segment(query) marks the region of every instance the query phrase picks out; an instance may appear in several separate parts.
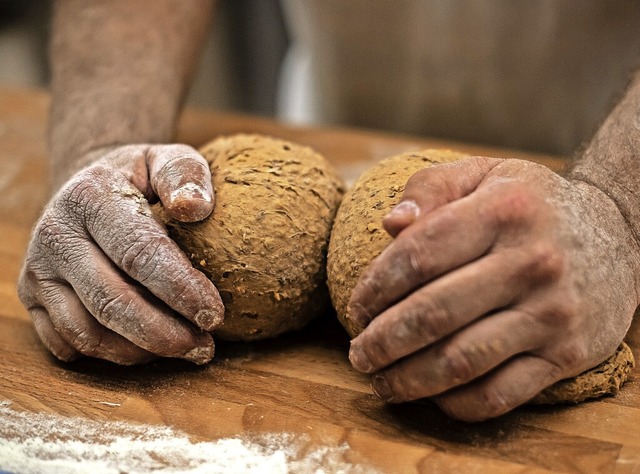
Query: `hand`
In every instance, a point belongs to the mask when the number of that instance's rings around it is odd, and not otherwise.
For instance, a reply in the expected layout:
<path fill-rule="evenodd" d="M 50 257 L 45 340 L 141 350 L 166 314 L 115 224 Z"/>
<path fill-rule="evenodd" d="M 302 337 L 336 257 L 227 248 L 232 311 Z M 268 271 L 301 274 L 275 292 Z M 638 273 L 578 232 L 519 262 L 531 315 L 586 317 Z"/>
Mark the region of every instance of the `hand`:
<path fill-rule="evenodd" d="M 595 366 L 612 354 L 627 332 L 638 301 L 639 250 L 631 232 L 614 203 L 601 190 L 582 182 L 569 182 L 540 165 L 522 161 L 477 157 L 420 171 L 408 181 L 402 202 L 385 218 L 384 226 L 395 239 L 361 276 L 349 304 L 350 317 L 365 330 L 351 342 L 350 360 L 357 370 L 375 374 L 371 383 L 376 394 L 392 403 L 430 397 L 451 417 L 471 421 L 498 416 L 524 403 L 551 384 Z"/>
<path fill-rule="evenodd" d="M 93 164 L 74 175 L 49 202 L 34 230 L 18 285 L 19 296 L 32 318 L 37 332 L 46 347 L 59 359 L 69 361 L 83 355 L 125 364 L 141 363 L 159 356 L 184 358 L 199 364 L 207 362 L 213 357 L 214 346 L 210 331 L 222 322 L 224 309 L 218 292 L 205 275 L 195 269 L 152 214 L 149 202 L 159 199 L 172 217 L 187 222 L 202 220 L 213 210 L 213 193 L 209 168 L 204 158 L 192 148 L 184 145 L 130 145 L 109 149 Z"/>

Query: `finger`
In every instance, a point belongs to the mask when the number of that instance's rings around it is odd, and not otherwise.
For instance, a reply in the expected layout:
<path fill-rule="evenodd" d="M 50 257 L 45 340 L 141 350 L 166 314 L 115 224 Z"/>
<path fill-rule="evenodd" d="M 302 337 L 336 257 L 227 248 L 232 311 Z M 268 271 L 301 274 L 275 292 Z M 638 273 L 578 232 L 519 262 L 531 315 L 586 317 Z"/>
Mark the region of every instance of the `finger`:
<path fill-rule="evenodd" d="M 58 359 L 68 362 L 81 357 L 81 354 L 74 349 L 59 335 L 52 322 L 47 311 L 41 303 L 41 287 L 38 282 L 34 272 L 29 263 L 29 256 L 28 256 L 19 276 L 17 289 L 19 298 L 29 313 L 34 325 L 35 330 L 45 347 Z"/>
<path fill-rule="evenodd" d="M 490 254 L 470 264 L 437 279 L 414 292 L 375 318 L 362 333 L 351 341 L 350 358 L 352 364 L 357 370 L 368 373 L 375 372 L 410 354 L 422 349 L 486 314 L 510 304 L 527 289 L 536 283 L 539 271 L 532 262 L 537 260 L 530 253 L 514 249 L 507 249 L 501 252 Z"/>
<path fill-rule="evenodd" d="M 92 182 L 94 196 L 85 191 L 84 198 L 88 206 L 86 223 L 88 232 L 105 254 L 132 278 L 140 283 L 177 312 L 205 330 L 210 331 L 223 323 L 224 307 L 218 292 L 210 280 L 201 272 L 195 269 L 187 257 L 167 234 L 166 230 L 154 219 L 148 204 L 125 178 L 119 178 L 108 171 L 91 170 L 95 177 Z"/>
<path fill-rule="evenodd" d="M 197 328 L 181 318 L 143 287 L 123 275 L 99 249 L 88 242 L 79 251 L 86 258 L 63 276 L 72 285 L 81 302 L 99 323 L 127 339 L 137 346 L 159 356 L 183 358 L 199 364 L 206 363 L 213 357 L 214 345 L 210 334 Z"/>
<path fill-rule="evenodd" d="M 500 159 L 484 157 L 471 157 L 457 161 L 426 168 L 414 173 L 407 182 L 399 205 L 405 201 L 412 201 L 416 203 L 422 215 L 426 214 L 446 204 L 466 196 L 473 192 L 480 184 L 491 170 L 505 160 Z"/>
<path fill-rule="evenodd" d="M 536 211 L 544 203 L 540 197 L 529 192 L 514 180 L 494 179 L 479 188 L 474 193 L 443 206 L 422 217 L 398 236 L 365 270 L 353 291 L 347 310 L 347 315 L 356 327 L 364 328 L 372 319 L 401 298 L 438 276 L 471 262 L 498 246 L 512 247 L 521 244 L 523 240 L 531 239 L 532 232 L 539 227 Z M 537 251 L 553 254 L 552 249 L 543 249 Z"/>
<path fill-rule="evenodd" d="M 483 375 L 517 354 L 536 349 L 545 343 L 547 336 L 522 313 L 518 311 L 505 311 L 491 315 L 460 331 L 449 338 L 420 352 L 414 354 L 398 362 L 374 377 L 372 383 L 374 391 L 384 400 L 390 402 L 402 402 L 436 395 L 469 382 Z"/>
<path fill-rule="evenodd" d="M 81 354 L 65 341 L 58 333 L 50 319 L 48 314 L 44 307 L 39 306 L 29 308 L 28 311 L 34 324 L 36 332 L 46 348 L 58 359 L 67 362 L 73 361 L 81 357 Z"/>
<path fill-rule="evenodd" d="M 466 196 L 476 189 L 489 171 L 503 160 L 481 157 L 472 157 L 455 162 L 438 165 L 421 170 L 416 173 L 407 181 L 401 201 L 397 204 L 383 220 L 383 226 L 388 233 L 394 237 L 411 224 L 420 216 L 428 213 L 448 203 Z"/>
<path fill-rule="evenodd" d="M 496 237 L 495 227 L 486 221 L 482 207 L 487 205 L 480 200 L 467 197 L 441 208 L 422 218 L 404 231 L 366 268 L 354 289 L 347 310 L 347 317 L 352 320 L 356 327 L 364 328 L 372 319 L 401 298 L 439 275 L 479 258 L 488 251 Z"/>
<path fill-rule="evenodd" d="M 52 323 L 60 337 L 78 352 L 86 356 L 98 358 L 124 365 L 138 364 L 152 360 L 155 356 L 149 352 L 135 345 L 126 339 L 98 323 L 86 309 L 71 287 L 65 284 L 54 282 L 48 282 L 43 288 L 42 295 Z"/>
<path fill-rule="evenodd" d="M 434 400 L 446 414 L 454 418 L 466 421 L 480 421 L 501 415 L 527 402 L 543 389 L 564 377 L 558 365 L 552 363 L 545 359 L 532 355 L 522 355 L 510 361 L 502 367 L 478 381 L 435 397 Z"/>
<path fill-rule="evenodd" d="M 161 146 L 152 146 L 147 153 L 147 157 L 151 186 L 163 204 L 169 215 L 183 222 L 192 222 L 202 220 L 212 212 L 214 205 L 214 197 L 209 166 L 206 160 L 194 149 L 185 145 L 163 145 Z"/>
<path fill-rule="evenodd" d="M 421 212 L 420 208 L 414 200 L 404 199 L 394 207 L 383 219 L 382 223 L 384 228 L 392 237 L 396 237 L 400 232 L 417 220 Z"/>

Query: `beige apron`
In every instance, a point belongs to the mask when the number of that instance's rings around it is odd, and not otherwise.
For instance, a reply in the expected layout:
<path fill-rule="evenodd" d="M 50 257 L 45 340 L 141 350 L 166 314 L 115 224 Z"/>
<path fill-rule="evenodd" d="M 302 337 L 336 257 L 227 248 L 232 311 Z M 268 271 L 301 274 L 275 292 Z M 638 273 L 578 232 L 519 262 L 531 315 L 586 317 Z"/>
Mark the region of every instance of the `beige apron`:
<path fill-rule="evenodd" d="M 627 82 L 631 71 L 640 58 L 640 5 L 639 1 L 513 0 L 282 0 L 292 43 L 284 64 L 279 95 L 279 113 L 281 118 L 298 122 L 347 124 L 559 153 L 570 153 L 591 135 Z"/>

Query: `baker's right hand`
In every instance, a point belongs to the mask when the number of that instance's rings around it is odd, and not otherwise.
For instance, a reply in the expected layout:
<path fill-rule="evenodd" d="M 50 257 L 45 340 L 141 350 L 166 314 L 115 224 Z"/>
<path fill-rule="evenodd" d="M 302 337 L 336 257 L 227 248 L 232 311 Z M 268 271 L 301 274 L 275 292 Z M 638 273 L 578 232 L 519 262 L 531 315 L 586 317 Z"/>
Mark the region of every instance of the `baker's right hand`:
<path fill-rule="evenodd" d="M 205 275 L 193 268 L 188 258 L 169 237 L 164 227 L 154 218 L 149 203 L 160 200 L 170 216 L 185 222 L 203 220 L 213 210 L 213 193 L 209 168 L 203 157 L 187 145 L 151 145 L 141 144 L 104 149 L 99 159 L 73 176 L 49 202 L 34 229 L 18 284 L 18 292 L 34 323 L 36 331 L 46 347 L 59 359 L 69 361 L 84 355 L 104 359 L 121 364 L 143 363 L 159 356 L 182 358 L 202 365 L 213 358 L 214 344 L 209 331 L 221 324 L 225 311 L 217 290 Z"/>

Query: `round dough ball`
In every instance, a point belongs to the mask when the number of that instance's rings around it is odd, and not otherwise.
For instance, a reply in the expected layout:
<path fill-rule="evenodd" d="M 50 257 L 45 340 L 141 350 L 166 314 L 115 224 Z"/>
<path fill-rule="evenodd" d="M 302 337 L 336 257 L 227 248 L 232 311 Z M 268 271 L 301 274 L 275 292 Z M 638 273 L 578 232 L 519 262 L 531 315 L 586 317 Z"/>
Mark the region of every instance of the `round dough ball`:
<path fill-rule="evenodd" d="M 330 239 L 327 263 L 328 285 L 333 305 L 336 310 L 338 318 L 351 337 L 357 335 L 356 328 L 352 325 L 347 312 L 347 305 L 353 289 L 363 271 L 375 257 L 377 257 L 392 239 L 382 227 L 383 217 L 400 201 L 407 181 L 417 171 L 435 164 L 450 162 L 468 156 L 451 150 L 431 149 L 422 151 L 405 153 L 382 160 L 363 173 L 345 195 L 336 217 Z"/>
<path fill-rule="evenodd" d="M 195 266 L 210 278 L 220 293 L 225 306 L 225 320 L 221 327 L 213 331 L 216 337 L 231 340 L 256 340 L 272 337 L 288 331 L 301 328 L 314 318 L 330 308 L 326 282 L 326 253 L 331 227 L 344 190 L 344 184 L 337 171 L 325 158 L 308 147 L 261 135 L 236 135 L 217 139 L 199 149 L 210 165 L 215 195 L 215 206 L 211 215 L 203 221 L 195 223 L 183 223 L 164 217 L 170 235 L 183 250 Z"/>

